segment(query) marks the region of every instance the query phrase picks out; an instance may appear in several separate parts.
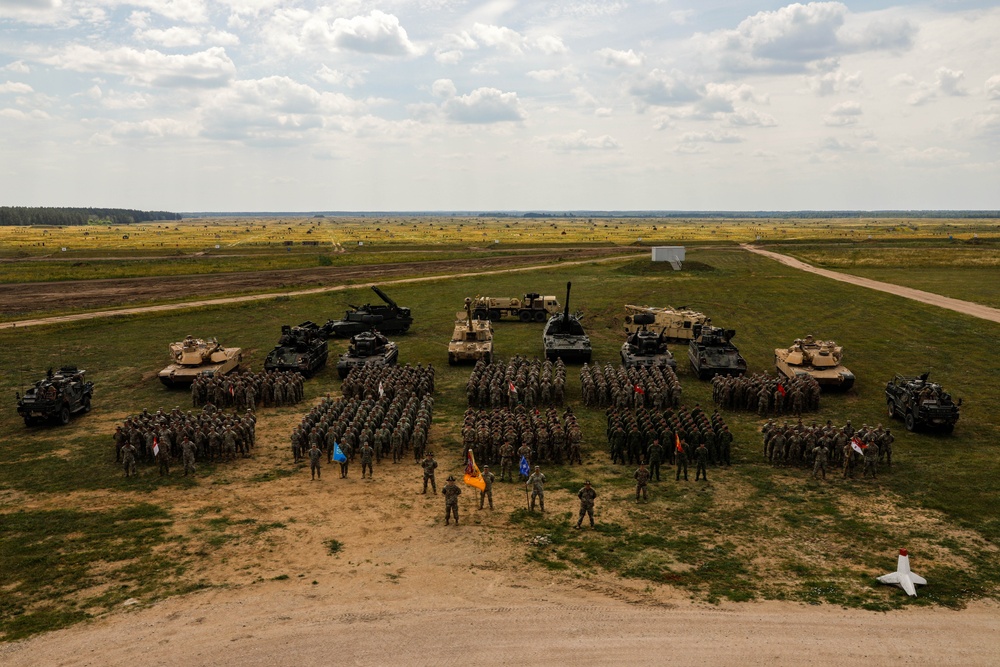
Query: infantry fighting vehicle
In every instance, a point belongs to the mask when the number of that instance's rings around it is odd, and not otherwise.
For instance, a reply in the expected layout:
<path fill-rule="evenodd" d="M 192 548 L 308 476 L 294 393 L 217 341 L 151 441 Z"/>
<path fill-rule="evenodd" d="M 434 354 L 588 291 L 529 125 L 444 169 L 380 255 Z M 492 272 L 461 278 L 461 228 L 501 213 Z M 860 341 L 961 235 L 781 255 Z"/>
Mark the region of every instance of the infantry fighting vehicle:
<path fill-rule="evenodd" d="M 662 332 L 658 334 L 648 330 L 647 326 L 655 321 L 655 317 L 650 313 L 637 313 L 633 318 L 633 322 L 641 327 L 638 331 L 629 335 L 622 347 L 620 353 L 623 365 L 627 367 L 636 367 L 640 366 L 659 367 L 669 366 L 676 369 L 676 362 L 672 353 L 668 350 L 665 338 Z"/>
<path fill-rule="evenodd" d="M 373 330 L 360 333 L 351 338 L 348 351 L 341 355 L 337 364 L 338 376 L 343 379 L 347 377 L 351 369 L 365 365 L 396 365 L 398 358 L 398 346 L 381 333 Z"/>
<path fill-rule="evenodd" d="M 566 300 L 563 312 L 553 315 L 546 324 L 543 334 L 543 345 L 546 358 L 553 361 L 561 357 L 566 362 L 590 362 L 592 354 L 591 342 L 580 322 L 583 316 L 579 313 L 571 315 L 569 311 L 571 283 L 568 281 Z"/>
<path fill-rule="evenodd" d="M 277 345 L 268 354 L 264 363 L 264 370 L 296 371 L 309 378 L 324 367 L 328 358 L 328 344 L 321 328 L 311 321 L 306 321 L 297 326 L 282 325 L 281 336 Z"/>
<path fill-rule="evenodd" d="M 70 421 L 71 413 L 90 412 L 93 389 L 93 383 L 85 379 L 85 370 L 79 370 L 74 366 L 63 366 L 54 374 L 50 368 L 43 380 L 36 382 L 33 388 L 28 389 L 23 397 L 17 393 L 17 411 L 27 426 L 50 421 L 66 424 Z"/>
<path fill-rule="evenodd" d="M 388 305 L 374 304 L 366 304 L 362 306 L 356 306 L 349 304 L 352 310 L 346 311 L 344 320 L 329 320 L 323 327 L 324 334 L 328 337 L 350 337 L 370 329 L 370 317 L 375 316 L 382 318 L 379 327 L 380 331 L 385 334 L 398 333 L 406 333 L 413 321 L 409 308 L 400 306 L 374 284 L 371 289 Z"/>
<path fill-rule="evenodd" d="M 197 377 L 224 375 L 238 369 L 242 361 L 242 348 L 224 348 L 214 337 L 210 340 L 197 339 L 188 335 L 183 341 L 169 344 L 170 355 L 174 362 L 159 372 L 161 382 L 168 387 L 189 384 Z"/>
<path fill-rule="evenodd" d="M 625 331 L 630 334 L 638 331 L 644 326 L 635 322 L 636 314 L 652 314 L 655 318 L 651 324 L 654 331 L 662 331 L 667 342 L 676 343 L 687 343 L 697 337 L 701 327 L 708 324 L 712 321 L 702 313 L 685 308 L 639 306 L 633 305 L 625 305 L 626 314 L 625 319 Z"/>
<path fill-rule="evenodd" d="M 493 353 L 493 331 L 491 322 L 487 319 L 478 319 L 473 316 L 471 305 L 473 299 L 465 298 L 466 311 L 456 313 L 456 321 L 452 339 L 448 348 L 448 357 L 450 365 L 469 362 L 474 363 L 481 359 L 488 363 L 492 363 Z"/>
<path fill-rule="evenodd" d="M 775 363 L 778 374 L 790 378 L 800 375 L 809 375 L 816 379 L 822 389 L 838 389 L 846 392 L 854 385 L 855 375 L 841 364 L 843 353 L 842 348 L 831 341 L 817 341 L 810 335 L 803 339 L 796 339 L 791 347 L 786 349 L 775 349 Z"/>
<path fill-rule="evenodd" d="M 542 296 L 537 293 L 529 293 L 520 298 L 499 298 L 478 296 L 473 299 L 472 308 L 476 318 L 496 321 L 507 315 L 516 317 L 523 322 L 545 322 L 550 316 L 559 312 L 561 308 L 555 296 Z"/>
<path fill-rule="evenodd" d="M 959 418 L 961 399 L 955 402 L 950 395 L 942 389 L 941 385 L 928 381 L 929 372 L 916 377 L 909 377 L 897 374 L 886 385 L 885 391 L 888 413 L 891 418 L 901 417 L 908 431 L 913 431 L 920 428 L 940 429 L 945 432 L 951 432 Z"/>
<path fill-rule="evenodd" d="M 688 352 L 689 360 L 693 371 L 702 380 L 709 379 L 717 375 L 742 376 L 747 372 L 747 363 L 731 340 L 736 334 L 735 330 L 728 330 L 711 326 L 702 326 L 698 336 L 689 343 Z"/>

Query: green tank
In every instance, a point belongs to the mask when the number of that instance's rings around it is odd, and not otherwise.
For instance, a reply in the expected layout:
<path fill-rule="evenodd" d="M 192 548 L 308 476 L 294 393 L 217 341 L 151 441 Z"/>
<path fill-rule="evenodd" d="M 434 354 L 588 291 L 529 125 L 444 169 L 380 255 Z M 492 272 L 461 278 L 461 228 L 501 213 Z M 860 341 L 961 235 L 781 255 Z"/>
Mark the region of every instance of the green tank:
<path fill-rule="evenodd" d="M 585 363 L 590 361 L 592 357 L 591 342 L 581 323 L 583 317 L 581 313 L 569 314 L 571 282 L 567 282 L 567 291 L 565 304 L 563 312 L 553 315 L 546 324 L 543 334 L 543 347 L 546 358 L 553 361 L 561 358 L 565 362 L 576 362 Z"/>

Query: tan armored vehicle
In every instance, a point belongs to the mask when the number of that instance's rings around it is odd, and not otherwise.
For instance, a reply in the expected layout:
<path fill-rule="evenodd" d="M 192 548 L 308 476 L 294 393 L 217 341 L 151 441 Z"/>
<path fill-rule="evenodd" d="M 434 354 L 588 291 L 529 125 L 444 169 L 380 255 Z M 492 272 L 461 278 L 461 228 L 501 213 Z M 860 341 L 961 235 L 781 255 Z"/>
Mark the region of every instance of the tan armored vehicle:
<path fill-rule="evenodd" d="M 710 324 L 711 319 L 699 312 L 684 308 L 639 306 L 633 305 L 625 305 L 626 314 L 625 319 L 625 331 L 629 334 L 634 334 L 642 329 L 643 325 L 635 322 L 635 315 L 640 314 L 652 314 L 655 318 L 649 326 L 650 330 L 661 332 L 665 342 L 686 343 L 697 338 L 703 326 Z"/>
<path fill-rule="evenodd" d="M 493 331 L 491 323 L 488 319 L 477 319 L 473 317 L 472 308 L 472 298 L 465 298 L 466 311 L 456 313 L 456 321 L 453 336 L 448 348 L 448 357 L 450 366 L 461 363 L 474 363 L 480 359 L 491 364 L 493 353 Z"/>
<path fill-rule="evenodd" d="M 476 318 L 496 321 L 505 316 L 517 317 L 521 322 L 545 322 L 553 315 L 560 311 L 561 307 L 555 296 L 548 295 L 544 296 L 537 293 L 529 293 L 520 298 L 501 298 L 478 296 L 473 299 L 472 305 L 473 313 Z"/>
<path fill-rule="evenodd" d="M 167 386 L 176 386 L 191 383 L 196 377 L 205 376 L 225 375 L 239 368 L 242 358 L 242 348 L 223 348 L 215 338 L 208 340 L 197 339 L 188 335 L 183 341 L 170 344 L 169 349 L 173 362 L 159 373 L 160 380 Z"/>
<path fill-rule="evenodd" d="M 809 375 L 816 379 L 822 389 L 837 389 L 845 391 L 853 386 L 855 379 L 854 374 L 841 364 L 843 354 L 842 347 L 838 346 L 832 341 L 817 341 L 811 334 L 803 339 L 796 339 L 792 346 L 786 349 L 775 349 L 775 363 L 778 374 L 790 378 L 800 375 Z"/>

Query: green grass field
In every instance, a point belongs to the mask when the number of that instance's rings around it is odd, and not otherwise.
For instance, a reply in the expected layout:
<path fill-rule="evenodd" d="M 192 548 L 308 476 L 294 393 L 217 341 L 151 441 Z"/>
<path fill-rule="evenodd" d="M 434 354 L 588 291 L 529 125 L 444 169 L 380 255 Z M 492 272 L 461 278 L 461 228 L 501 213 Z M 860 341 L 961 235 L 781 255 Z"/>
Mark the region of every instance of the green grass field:
<path fill-rule="evenodd" d="M 877 481 L 812 481 L 804 469 L 773 470 L 761 460 L 757 417 L 726 413 L 736 439 L 732 469 L 710 471 L 711 485 L 654 483 L 650 503 L 636 506 L 631 500 L 631 471 L 611 465 L 605 452 L 603 411 L 581 408 L 578 370 L 569 367 L 569 396 L 585 430 L 585 467 L 551 469 L 549 488 L 576 491 L 589 476 L 598 490 L 599 531 L 576 533 L 562 512 L 542 518 L 515 511 L 510 516 L 513 540 L 548 533 L 553 544 L 529 549 L 529 562 L 554 571 L 607 570 L 623 577 L 678 585 L 699 600 L 791 600 L 877 609 L 914 605 L 960 607 L 978 598 L 997 598 L 1000 584 L 997 443 L 999 325 L 805 274 L 733 248 L 691 249 L 687 271 L 676 272 L 643 260 L 393 287 L 392 297 L 413 310 L 416 321 L 410 334 L 399 339 L 401 362 L 433 362 L 439 371 L 435 422 L 443 436 L 435 451 L 455 452 L 469 369 L 446 366 L 446 347 L 462 297 L 477 294 L 513 295 L 532 290 L 563 295 L 567 279 L 573 281 L 572 308 L 584 310 L 597 361 L 617 364 L 623 303 L 691 305 L 739 332 L 736 341 L 753 371 L 773 369 L 773 349 L 811 332 L 845 346 L 847 364 L 859 378 L 854 392 L 824 397 L 816 420 L 885 423 L 883 385 L 894 374 L 928 371 L 966 403 L 954 435 L 909 434 L 896 422 L 895 467 Z M 187 394 L 166 391 L 153 377 L 164 362 L 166 344 L 189 333 L 244 347 L 254 368 L 260 367 L 282 324 L 320 318 L 368 297 L 366 288 L 348 292 L 138 317 L 122 317 L 0 333 L 4 353 L 0 387 L 9 404 L 0 417 L 0 570 L 5 573 L 0 630 L 9 639 L 71 623 L 109 608 L 140 585 L 147 600 L 212 584 L 196 574 L 214 539 L 265 539 L 237 516 L 180 534 L 168 529 L 177 516 L 170 506 L 138 502 L 142 489 L 200 484 L 264 485 L 271 477 L 232 483 L 222 467 L 196 482 L 145 475 L 127 492 L 114 461 L 110 436 L 115 422 L 131 411 L 186 404 Z M 13 392 L 51 366 L 71 362 L 86 368 L 97 385 L 93 412 L 65 428 L 26 430 L 13 409 Z M 913 600 L 875 582 L 872 576 L 891 570 L 901 545 L 920 555 L 921 573 L 932 583 Z M 540 327 L 504 321 L 496 326 L 496 355 L 541 355 Z M 685 349 L 675 347 L 686 404 L 711 405 L 711 385 L 697 381 L 687 367 Z M 37 553 L 46 544 L 76 557 L 42 562 L 54 582 L 73 580 L 74 587 L 39 584 Z M 162 579 L 144 580 L 139 549 L 169 559 L 173 565 Z M 339 386 L 330 367 L 307 383 L 307 401 Z M 263 417 L 261 426 L 305 412 L 303 406 Z M 988 275 L 994 269 L 969 267 L 968 277 Z M 331 344 L 331 359 L 346 344 Z"/>

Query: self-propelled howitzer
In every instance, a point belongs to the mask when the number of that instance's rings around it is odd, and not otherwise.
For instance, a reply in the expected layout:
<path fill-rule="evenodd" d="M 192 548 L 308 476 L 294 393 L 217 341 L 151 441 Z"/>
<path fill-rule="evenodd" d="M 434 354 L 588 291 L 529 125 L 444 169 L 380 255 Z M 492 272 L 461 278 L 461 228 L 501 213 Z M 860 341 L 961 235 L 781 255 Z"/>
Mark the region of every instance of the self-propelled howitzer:
<path fill-rule="evenodd" d="M 564 311 L 554 315 L 547 321 L 543 336 L 543 345 L 546 358 L 553 361 L 560 358 L 567 362 L 590 362 L 592 355 L 591 343 L 581 323 L 582 314 L 578 313 L 571 315 L 569 310 L 570 302 L 571 282 L 567 282 L 567 292 Z"/>

